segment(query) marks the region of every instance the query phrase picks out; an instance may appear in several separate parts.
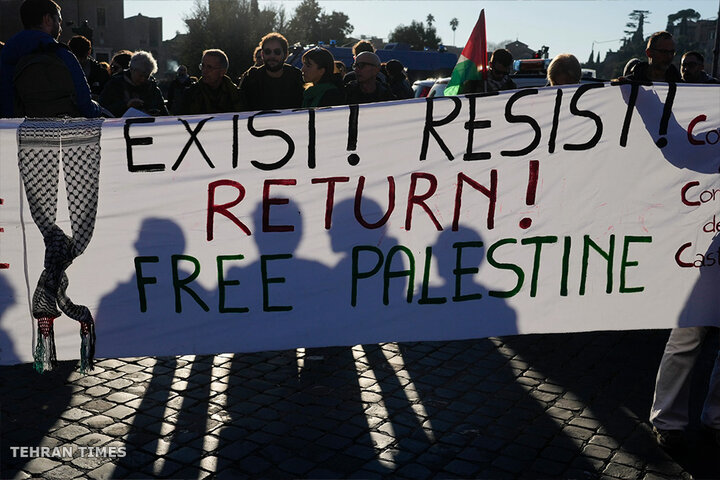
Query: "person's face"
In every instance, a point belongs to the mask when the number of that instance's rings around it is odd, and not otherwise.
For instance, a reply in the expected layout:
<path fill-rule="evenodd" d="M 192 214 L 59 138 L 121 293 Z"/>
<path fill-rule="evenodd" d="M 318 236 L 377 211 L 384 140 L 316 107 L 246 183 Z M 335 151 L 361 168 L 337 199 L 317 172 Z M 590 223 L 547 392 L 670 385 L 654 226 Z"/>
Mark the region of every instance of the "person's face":
<path fill-rule="evenodd" d="M 62 26 L 61 28 L 62 21 L 62 17 L 59 10 L 56 15 L 46 15 L 43 25 L 44 25 L 44 30 L 56 40 L 58 40 L 62 31 Z"/>
<path fill-rule="evenodd" d="M 131 80 L 133 84 L 138 86 L 143 84 L 147 82 L 149 78 L 150 74 L 141 71 L 136 69 L 131 68 L 130 70 Z"/>
<path fill-rule="evenodd" d="M 110 66 L 112 76 L 113 75 L 114 75 L 123 71 L 123 70 L 122 66 L 118 63 L 114 62 L 112 62 Z"/>
<path fill-rule="evenodd" d="M 379 71 L 380 67 L 370 63 L 356 61 L 353 65 L 353 69 L 356 75 L 356 79 L 359 83 L 363 83 L 373 81 L 376 77 Z"/>
<path fill-rule="evenodd" d="M 271 71 L 277 71 L 281 69 L 285 59 L 285 53 L 280 42 L 276 40 L 267 40 L 262 48 L 262 56 L 264 65 Z"/>
<path fill-rule="evenodd" d="M 682 57 L 681 66 L 681 72 L 683 81 L 690 83 L 697 83 L 701 78 L 701 73 L 704 69 L 704 64 L 700 62 L 698 58 L 694 55 L 687 55 Z"/>
<path fill-rule="evenodd" d="M 218 86 L 227 71 L 222 65 L 221 59 L 214 55 L 204 55 L 200 66 L 202 77 L 202 81 L 207 84 L 213 86 Z"/>
<path fill-rule="evenodd" d="M 509 68 L 503 65 L 498 62 L 490 62 L 489 67 L 489 71 L 491 78 L 500 81 L 506 75 L 510 74 Z"/>
<path fill-rule="evenodd" d="M 301 69 L 304 81 L 307 83 L 311 83 L 315 84 L 319 82 L 322 77 L 325 73 L 325 68 L 320 68 L 315 62 L 308 58 L 303 61 L 303 65 Z"/>
<path fill-rule="evenodd" d="M 675 44 L 673 39 L 667 38 L 656 41 L 654 46 L 645 51 L 651 65 L 664 68 L 665 69 L 669 67 L 675 55 Z"/>

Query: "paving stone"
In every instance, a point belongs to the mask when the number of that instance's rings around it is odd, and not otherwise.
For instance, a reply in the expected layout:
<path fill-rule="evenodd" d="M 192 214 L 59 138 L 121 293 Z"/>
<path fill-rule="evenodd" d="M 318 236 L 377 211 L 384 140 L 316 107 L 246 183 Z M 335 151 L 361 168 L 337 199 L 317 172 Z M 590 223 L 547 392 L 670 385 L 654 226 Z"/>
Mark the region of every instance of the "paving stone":
<path fill-rule="evenodd" d="M 638 470 L 629 466 L 618 464 L 612 463 L 607 466 L 603 472 L 603 474 L 613 478 L 617 478 L 627 480 L 634 480 L 639 478 L 642 473 Z"/>
<path fill-rule="evenodd" d="M 60 466 L 62 463 L 48 458 L 41 458 L 34 458 L 24 465 L 23 469 L 30 473 L 35 475 L 44 473 Z"/>
<path fill-rule="evenodd" d="M 613 453 L 611 449 L 602 446 L 592 445 L 587 445 L 582 451 L 583 455 L 590 457 L 599 459 L 604 460 L 608 460 Z"/>
<path fill-rule="evenodd" d="M 78 408 L 72 408 L 67 410 L 61 414 L 61 417 L 67 420 L 72 421 L 76 421 L 85 417 L 93 415 L 92 414 L 82 409 Z"/>
<path fill-rule="evenodd" d="M 86 395 L 89 395 L 93 397 L 101 397 L 111 392 L 111 389 L 104 385 L 97 385 L 87 389 L 85 392 Z"/>
<path fill-rule="evenodd" d="M 91 432 L 88 429 L 79 425 L 69 425 L 54 432 L 53 431 L 53 435 L 64 440 L 72 440 L 79 436 L 84 435 Z"/>
<path fill-rule="evenodd" d="M 135 413 L 135 410 L 129 407 L 121 405 L 118 405 L 108 410 L 104 411 L 104 415 L 108 416 L 115 419 L 123 419 Z"/>
<path fill-rule="evenodd" d="M 49 471 L 43 473 L 43 477 L 47 480 L 67 480 L 71 479 L 80 478 L 83 476 L 83 472 L 69 465 L 63 464 Z"/>

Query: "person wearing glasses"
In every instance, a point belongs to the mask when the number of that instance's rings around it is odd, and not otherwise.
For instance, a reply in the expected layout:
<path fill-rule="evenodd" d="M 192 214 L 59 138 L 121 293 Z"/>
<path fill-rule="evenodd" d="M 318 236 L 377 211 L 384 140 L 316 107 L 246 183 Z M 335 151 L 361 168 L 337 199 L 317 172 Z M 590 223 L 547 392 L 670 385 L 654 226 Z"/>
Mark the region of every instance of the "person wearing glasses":
<path fill-rule="evenodd" d="M 705 72 L 704 58 L 703 54 L 697 51 L 689 51 L 682 56 L 681 65 L 681 75 L 684 82 L 689 83 L 705 83 L 716 84 L 720 83 L 720 80 L 711 76 Z"/>
<path fill-rule="evenodd" d="M 302 104 L 304 85 L 301 71 L 297 68 L 285 63 L 288 53 L 288 43 L 284 36 L 275 31 L 264 36 L 260 42 L 263 65 L 258 67 L 253 67 L 244 74 L 238 87 L 243 96 L 245 103 L 245 110 L 251 111 L 299 108 Z"/>
<path fill-rule="evenodd" d="M 173 110 L 175 114 L 206 114 L 243 111 L 244 107 L 241 94 L 238 90 L 236 85 L 227 75 L 229 64 L 228 56 L 221 49 L 208 49 L 203 52 L 202 59 L 199 67 L 202 75 L 198 81 L 187 88 L 180 97 L 177 107 Z"/>
<path fill-rule="evenodd" d="M 316 47 L 309 50 L 303 54 L 302 60 L 303 65 L 301 70 L 306 86 L 303 96 L 303 100 L 302 107 L 321 107 L 341 105 L 345 104 L 345 99 L 344 90 L 341 77 L 335 73 L 335 61 L 331 52 L 324 48 L 320 47 Z"/>
<path fill-rule="evenodd" d="M 157 63 L 150 52 L 142 51 L 136 51 L 130 59 L 129 68 L 121 74 L 115 75 L 107 82 L 100 96 L 99 103 L 115 117 L 122 117 L 129 108 L 134 108 L 152 116 L 168 115 L 165 101 L 156 81 L 152 75 L 157 71 Z"/>
<path fill-rule="evenodd" d="M 676 67 L 672 63 L 675 53 L 675 43 L 673 37 L 669 32 L 664 31 L 660 31 L 652 34 L 648 40 L 647 47 L 645 51 L 648 61 L 646 62 L 640 62 L 636 64 L 629 75 L 619 78 L 619 82 L 631 81 L 647 83 L 650 82 L 681 82 L 682 78 Z"/>
<path fill-rule="evenodd" d="M 379 58 L 374 52 L 364 51 L 356 55 L 352 68 L 355 74 L 355 79 L 345 86 L 346 97 L 349 104 L 359 104 L 395 100 L 396 98 L 390 89 L 384 84 L 378 80 L 377 76 L 380 71 L 381 63 Z"/>

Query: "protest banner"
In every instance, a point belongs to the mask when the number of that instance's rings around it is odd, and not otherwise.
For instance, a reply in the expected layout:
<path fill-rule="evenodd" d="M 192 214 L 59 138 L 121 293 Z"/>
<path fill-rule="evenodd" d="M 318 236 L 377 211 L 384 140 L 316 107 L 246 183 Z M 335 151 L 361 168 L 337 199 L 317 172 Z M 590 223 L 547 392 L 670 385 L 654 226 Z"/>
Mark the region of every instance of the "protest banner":
<path fill-rule="evenodd" d="M 32 361 L 37 326 L 31 312 L 47 254 L 38 216 L 53 217 L 54 183 L 58 186 L 55 224 L 72 240 L 61 245 L 75 256 L 66 270 L 68 299 L 87 307 L 95 322 L 97 357 L 203 354 L 399 341 L 444 340 L 531 333 L 660 328 L 720 324 L 720 297 L 716 292 L 720 267 L 720 183 L 720 107 L 718 86 L 661 84 L 646 86 L 599 83 L 324 109 L 179 117 L 108 119 L 98 125 L 0 120 L 0 364 Z M 54 323 L 58 359 L 80 358 L 79 323 L 62 315 Z M 51 158 L 61 167 L 34 174 L 28 165 L 52 165 Z M 42 180 L 34 199 L 27 197 L 29 180 Z M 56 153 L 37 161 L 37 151 Z M 99 157 L 99 176 L 93 172 L 94 159 Z"/>

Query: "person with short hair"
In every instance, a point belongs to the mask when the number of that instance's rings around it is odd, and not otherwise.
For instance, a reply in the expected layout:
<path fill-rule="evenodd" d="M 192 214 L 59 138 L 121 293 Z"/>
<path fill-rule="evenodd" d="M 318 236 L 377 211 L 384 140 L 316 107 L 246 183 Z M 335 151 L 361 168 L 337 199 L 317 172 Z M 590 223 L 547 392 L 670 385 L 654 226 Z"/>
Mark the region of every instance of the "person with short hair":
<path fill-rule="evenodd" d="M 114 75 L 122 73 L 125 70 L 129 68 L 129 63 L 132 56 L 132 52 L 128 50 L 120 50 L 113 55 L 110 62 L 111 75 Z"/>
<path fill-rule="evenodd" d="M 384 84 L 377 79 L 381 64 L 379 57 L 373 52 L 364 51 L 358 54 L 355 58 L 353 69 L 356 79 L 344 86 L 348 104 L 360 104 L 394 100 L 396 99 L 391 90 Z"/>
<path fill-rule="evenodd" d="M 682 78 L 676 67 L 672 63 L 675 53 L 675 43 L 671 33 L 664 31 L 654 32 L 649 38 L 645 52 L 649 61 L 636 63 L 630 74 L 619 78 L 620 82 L 632 81 L 645 83 L 652 82 L 681 82 Z"/>
<path fill-rule="evenodd" d="M 488 73 L 486 81 L 480 80 L 470 80 L 464 82 L 460 89 L 460 94 L 471 93 L 492 92 L 516 89 L 516 85 L 510 76 L 512 72 L 513 56 L 507 49 L 499 48 L 494 51 L 488 64 Z"/>
<path fill-rule="evenodd" d="M 96 99 L 101 92 L 106 82 L 109 80 L 110 76 L 105 68 L 99 65 L 97 61 L 91 56 L 92 48 L 92 43 L 85 37 L 81 35 L 77 35 L 72 37 L 68 44 L 69 48 L 75 55 L 82 68 L 93 95 Z"/>
<path fill-rule="evenodd" d="M 687 83 L 706 83 L 715 84 L 720 83 L 718 79 L 709 75 L 704 71 L 705 67 L 704 62 L 704 55 L 697 51 L 688 51 L 682 56 L 681 63 L 681 72 L 682 80 Z"/>
<path fill-rule="evenodd" d="M 554 86 L 571 84 L 575 84 L 579 83 L 582 77 L 582 71 L 580 63 L 574 55 L 566 53 L 555 56 L 548 66 L 547 77 L 549 85 Z"/>
<path fill-rule="evenodd" d="M 324 48 L 318 47 L 309 50 L 303 54 L 302 59 L 303 66 L 301 70 L 303 78 L 306 83 L 307 87 L 304 92 L 302 107 L 320 107 L 340 105 L 345 104 L 345 96 L 341 78 L 335 74 L 335 61 L 331 52 Z"/>
<path fill-rule="evenodd" d="M 136 51 L 131 57 L 128 70 L 123 70 L 122 74 L 114 75 L 107 83 L 100 96 L 100 104 L 116 117 L 122 117 L 130 107 L 151 115 L 168 115 L 163 96 L 153 75 L 157 70 L 157 63 L 150 52 L 142 51 Z"/>
<path fill-rule="evenodd" d="M 297 68 L 285 63 L 288 55 L 288 42 L 284 36 L 275 31 L 266 35 L 261 39 L 260 44 L 262 50 L 263 66 L 250 68 L 241 79 L 239 87 L 247 110 L 264 110 L 297 108 L 301 106 L 303 97 L 304 85 L 301 71 Z"/>
<path fill-rule="evenodd" d="M 181 101 L 176 110 L 181 114 L 208 114 L 213 113 L 236 112 L 243 110 L 244 106 L 241 95 L 236 86 L 226 74 L 229 66 L 229 61 L 225 52 L 219 49 L 208 49 L 203 52 L 200 67 L 202 75 L 197 83 L 190 85 L 183 93 Z"/>
<path fill-rule="evenodd" d="M 392 59 L 384 64 L 386 75 L 388 85 L 397 99 L 408 99 L 414 97 L 414 93 L 406 75 L 404 66 L 398 59 Z"/>
<path fill-rule="evenodd" d="M 66 105 L 60 107 L 63 111 L 51 112 L 45 111 L 43 116 L 63 115 L 80 116 L 91 118 L 100 116 L 100 107 L 92 100 L 90 89 L 82 69 L 77 59 L 67 47 L 57 41 L 62 30 L 62 19 L 60 6 L 52 0 L 25 0 L 20 7 L 20 16 L 25 29 L 10 38 L 3 49 L 0 59 L 0 117 L 10 118 L 15 116 L 16 104 L 14 82 L 15 68 L 24 56 L 40 51 L 49 52 L 58 57 L 68 69 L 74 88 L 74 94 L 71 107 Z"/>

